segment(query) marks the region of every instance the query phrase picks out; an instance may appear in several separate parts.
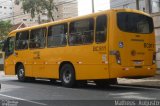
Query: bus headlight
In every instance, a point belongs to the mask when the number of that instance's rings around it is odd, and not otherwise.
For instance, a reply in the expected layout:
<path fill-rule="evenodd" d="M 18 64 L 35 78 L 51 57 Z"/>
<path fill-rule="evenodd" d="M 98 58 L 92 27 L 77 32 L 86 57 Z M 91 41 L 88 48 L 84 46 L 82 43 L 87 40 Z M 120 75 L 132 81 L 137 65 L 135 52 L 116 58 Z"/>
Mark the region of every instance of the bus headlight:
<path fill-rule="evenodd" d="M 153 55 L 153 58 L 152 63 L 155 64 L 156 62 L 156 51 Z"/>

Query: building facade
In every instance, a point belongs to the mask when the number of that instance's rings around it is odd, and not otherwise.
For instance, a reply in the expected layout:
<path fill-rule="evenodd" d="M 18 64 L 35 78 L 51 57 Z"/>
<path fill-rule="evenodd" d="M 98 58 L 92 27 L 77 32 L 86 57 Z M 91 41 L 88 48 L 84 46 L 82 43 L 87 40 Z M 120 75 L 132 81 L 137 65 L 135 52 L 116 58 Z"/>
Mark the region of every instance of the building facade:
<path fill-rule="evenodd" d="M 23 9 L 21 8 L 22 6 L 22 4 L 17 5 L 15 4 L 15 0 L 0 0 L 0 20 L 11 20 L 13 24 L 16 24 L 23 23 L 28 26 L 30 26 L 37 25 L 38 23 L 38 17 L 36 14 L 35 18 L 31 18 L 30 14 L 28 13 L 24 13 Z M 67 18 L 78 16 L 78 1 L 76 0 L 72 1 L 74 0 L 54 0 L 55 4 L 57 8 L 57 11 L 54 12 L 54 19 L 57 20 L 61 20 Z M 46 13 L 42 13 L 44 14 L 41 14 L 41 20 L 43 20 L 45 22 L 49 20 Z"/>
<path fill-rule="evenodd" d="M 31 14 L 24 13 L 22 7 L 21 9 L 22 5 L 21 3 L 18 5 L 17 6 L 14 2 L 13 4 L 13 18 L 12 22 L 13 24 L 17 24 L 22 23 L 22 22 L 28 26 L 32 26 L 33 25 L 38 24 L 37 19 L 37 18 L 32 19 L 30 15 Z"/>
<path fill-rule="evenodd" d="M 15 0 L 0 0 L 0 20 L 12 20 L 13 16 L 12 18 L 13 14 L 13 1 Z"/>
<path fill-rule="evenodd" d="M 55 9 L 54 15 L 54 19 L 55 21 L 58 20 L 64 19 L 66 18 L 78 16 L 78 2 L 77 0 L 73 1 L 69 0 L 54 0 L 54 2 L 57 8 L 57 12 Z M 32 19 L 30 15 L 31 14 L 24 14 L 23 10 L 21 9 L 22 5 L 20 4 L 21 5 L 17 5 L 13 4 L 14 16 L 14 17 L 13 23 L 16 24 L 17 24 L 21 22 L 25 23 L 28 26 L 30 26 L 38 24 L 38 18 L 36 15 L 36 17 Z M 44 22 L 48 20 L 49 20 L 46 13 L 42 13 L 44 14 L 41 14 L 41 20 L 45 21 Z"/>
<path fill-rule="evenodd" d="M 110 4 L 111 8 L 127 8 L 136 9 L 136 0 L 110 0 Z M 140 11 L 141 9 L 143 11 L 145 8 L 145 0 L 139 0 L 140 7 Z"/>
<path fill-rule="evenodd" d="M 158 68 L 160 68 L 160 0 L 138 0 L 138 4 L 136 1 L 137 0 L 110 0 L 110 4 L 111 8 L 127 8 L 138 9 L 145 12 L 149 13 L 153 18 L 154 22 L 154 25 L 156 37 L 156 46 L 157 56 L 157 60 Z"/>
<path fill-rule="evenodd" d="M 74 17 L 78 16 L 78 0 L 73 0 L 75 1 L 71 0 L 55 0 L 56 5 L 58 9 L 56 20 L 66 19 L 67 18 Z"/>

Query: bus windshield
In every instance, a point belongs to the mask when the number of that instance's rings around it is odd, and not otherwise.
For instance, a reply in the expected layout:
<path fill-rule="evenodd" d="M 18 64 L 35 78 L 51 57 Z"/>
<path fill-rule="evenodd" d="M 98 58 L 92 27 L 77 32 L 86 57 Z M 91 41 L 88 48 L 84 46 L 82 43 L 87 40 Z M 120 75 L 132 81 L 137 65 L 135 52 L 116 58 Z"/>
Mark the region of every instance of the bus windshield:
<path fill-rule="evenodd" d="M 141 14 L 128 12 L 119 12 L 117 15 L 117 20 L 118 26 L 120 29 L 121 30 L 125 32 L 135 33 L 146 34 L 152 33 L 154 28 L 153 23 L 153 22 L 152 18 Z"/>

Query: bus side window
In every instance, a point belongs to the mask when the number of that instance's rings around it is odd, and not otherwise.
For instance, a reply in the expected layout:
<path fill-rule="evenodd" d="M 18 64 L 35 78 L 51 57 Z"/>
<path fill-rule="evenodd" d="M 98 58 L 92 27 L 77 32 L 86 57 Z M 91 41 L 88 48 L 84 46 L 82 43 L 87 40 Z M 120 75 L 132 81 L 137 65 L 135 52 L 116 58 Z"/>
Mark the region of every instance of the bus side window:
<path fill-rule="evenodd" d="M 22 32 L 18 32 L 16 35 L 16 40 L 15 49 L 18 50 L 28 49 L 28 43 L 29 35 L 29 31 L 26 31 Z"/>
<path fill-rule="evenodd" d="M 45 38 L 46 32 L 46 28 L 39 28 L 41 29 L 37 29 L 31 30 L 30 37 L 30 41 L 29 46 L 31 49 L 38 48 L 44 48 L 45 46 Z"/>
<path fill-rule="evenodd" d="M 93 43 L 94 29 L 94 21 L 91 17 L 90 19 L 79 20 L 74 22 L 71 22 L 70 27 L 69 42 L 70 45 L 87 44 L 89 44 Z"/>
<path fill-rule="evenodd" d="M 96 20 L 96 37 L 95 38 L 97 43 L 101 43 L 105 42 L 107 37 L 106 38 L 107 32 L 107 16 L 105 15 L 101 15 L 103 16 L 98 16 Z"/>
<path fill-rule="evenodd" d="M 67 25 L 66 23 L 64 24 L 62 24 L 51 26 L 48 28 L 48 47 L 55 47 L 62 46 L 66 46 L 67 42 L 66 36 L 67 32 L 67 28 L 68 30 Z"/>

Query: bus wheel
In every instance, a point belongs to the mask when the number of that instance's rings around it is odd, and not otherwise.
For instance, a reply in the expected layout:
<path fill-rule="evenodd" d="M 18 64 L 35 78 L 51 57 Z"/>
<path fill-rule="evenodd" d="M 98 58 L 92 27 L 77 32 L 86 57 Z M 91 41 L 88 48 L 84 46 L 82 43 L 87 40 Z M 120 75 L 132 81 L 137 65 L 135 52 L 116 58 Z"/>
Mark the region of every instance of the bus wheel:
<path fill-rule="evenodd" d="M 75 71 L 73 67 L 71 66 L 73 65 L 68 64 L 64 64 L 66 65 L 63 65 L 60 71 L 60 78 L 62 82 L 62 85 L 66 87 L 70 88 L 74 86 L 76 81 L 75 80 Z"/>
<path fill-rule="evenodd" d="M 23 82 L 26 81 L 25 73 L 24 66 L 23 65 L 19 65 L 17 69 L 17 72 L 18 80 Z"/>
<path fill-rule="evenodd" d="M 109 84 L 107 80 L 97 80 L 93 81 L 95 82 L 97 86 L 102 88 L 109 87 L 110 84 Z"/>

